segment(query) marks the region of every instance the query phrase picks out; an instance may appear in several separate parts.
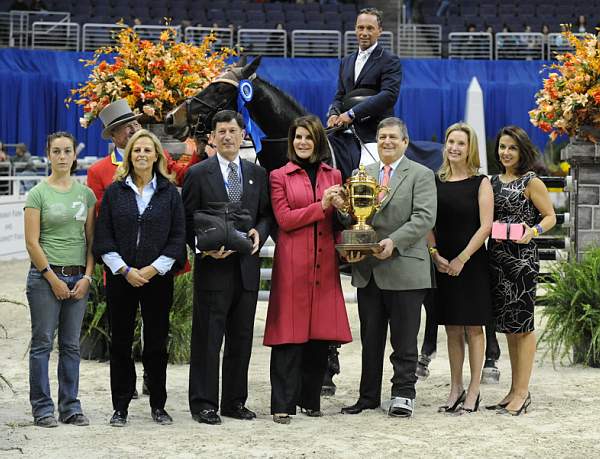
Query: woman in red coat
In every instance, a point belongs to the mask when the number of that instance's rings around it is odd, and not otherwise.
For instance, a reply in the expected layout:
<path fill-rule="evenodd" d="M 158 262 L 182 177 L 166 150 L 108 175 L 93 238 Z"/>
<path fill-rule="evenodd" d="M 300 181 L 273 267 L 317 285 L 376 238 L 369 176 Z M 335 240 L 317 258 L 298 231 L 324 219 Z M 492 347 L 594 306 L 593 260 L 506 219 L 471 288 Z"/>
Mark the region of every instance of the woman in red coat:
<path fill-rule="evenodd" d="M 332 343 L 346 343 L 352 340 L 340 282 L 333 224 L 335 208 L 344 204 L 341 195 L 341 174 L 323 161 L 330 156 L 325 134 L 319 118 L 311 115 L 298 118 L 290 127 L 288 139 L 288 164 L 270 173 L 271 199 L 279 230 L 275 252 L 271 290 L 264 339 L 264 344 L 272 347 L 270 371 L 272 389 L 271 410 L 275 422 L 285 424 L 290 423 L 290 415 L 296 414 L 296 405 L 309 416 L 321 416 L 320 405 L 321 386 L 327 366 L 328 345 Z"/>

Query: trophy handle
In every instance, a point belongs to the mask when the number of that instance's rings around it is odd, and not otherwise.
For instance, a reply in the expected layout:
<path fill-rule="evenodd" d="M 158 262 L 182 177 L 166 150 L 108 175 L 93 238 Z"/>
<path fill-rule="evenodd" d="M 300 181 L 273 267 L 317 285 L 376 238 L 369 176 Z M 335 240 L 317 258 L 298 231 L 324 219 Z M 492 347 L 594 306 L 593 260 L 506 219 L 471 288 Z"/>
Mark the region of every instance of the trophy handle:
<path fill-rule="evenodd" d="M 350 200 L 351 192 L 351 188 L 349 183 L 345 183 L 342 185 L 342 189 L 344 193 L 345 201 L 344 206 L 342 210 L 347 213 L 349 213 L 351 209 L 351 204 Z"/>
<path fill-rule="evenodd" d="M 374 204 L 374 207 L 377 212 L 378 211 L 389 193 L 390 189 L 388 186 L 378 185 L 377 184 L 376 191 L 376 196 L 380 196 L 378 195 L 383 192 L 385 195 L 384 197 L 380 202 L 378 198 Z"/>

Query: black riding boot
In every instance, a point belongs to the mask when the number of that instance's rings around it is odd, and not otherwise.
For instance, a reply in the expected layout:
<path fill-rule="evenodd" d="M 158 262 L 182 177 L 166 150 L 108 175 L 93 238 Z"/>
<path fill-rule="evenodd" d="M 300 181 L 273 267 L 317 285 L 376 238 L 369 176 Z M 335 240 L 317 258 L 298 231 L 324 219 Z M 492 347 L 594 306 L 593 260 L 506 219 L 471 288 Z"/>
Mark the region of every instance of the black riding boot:
<path fill-rule="evenodd" d="M 332 379 L 334 375 L 339 374 L 340 372 L 339 354 L 338 349 L 341 345 L 330 345 L 328 349 L 328 367 L 324 377 L 321 393 L 322 396 L 331 396 L 335 395 L 336 390 L 336 386 Z"/>

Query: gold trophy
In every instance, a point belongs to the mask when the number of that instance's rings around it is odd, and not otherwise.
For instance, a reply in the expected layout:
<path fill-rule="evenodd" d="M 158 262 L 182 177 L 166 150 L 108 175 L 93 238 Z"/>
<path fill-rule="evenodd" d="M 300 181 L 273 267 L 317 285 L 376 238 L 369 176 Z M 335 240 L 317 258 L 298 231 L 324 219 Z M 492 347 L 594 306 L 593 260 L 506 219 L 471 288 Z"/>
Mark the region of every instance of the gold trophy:
<path fill-rule="evenodd" d="M 342 243 L 336 245 L 336 249 L 342 254 L 352 251 L 367 255 L 367 254 L 378 253 L 383 250 L 378 243 L 378 238 L 374 229 L 366 223 L 380 207 L 381 203 L 378 198 L 381 192 L 387 193 L 389 189 L 378 184 L 376 179 L 367 174 L 364 165 L 360 165 L 359 170 L 357 174 L 348 178 L 343 188 L 346 196 L 346 206 L 344 210 L 354 217 L 358 222 L 349 229 L 342 232 Z"/>

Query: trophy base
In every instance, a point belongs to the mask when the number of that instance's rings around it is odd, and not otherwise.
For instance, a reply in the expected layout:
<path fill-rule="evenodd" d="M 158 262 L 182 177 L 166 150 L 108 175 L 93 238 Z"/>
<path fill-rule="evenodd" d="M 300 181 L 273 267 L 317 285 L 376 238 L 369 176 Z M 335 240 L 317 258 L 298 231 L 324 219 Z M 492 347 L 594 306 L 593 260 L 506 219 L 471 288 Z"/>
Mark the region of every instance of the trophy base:
<path fill-rule="evenodd" d="M 336 250 L 342 255 L 351 251 L 356 252 L 360 252 L 361 254 L 368 255 L 381 252 L 383 249 L 377 242 L 377 233 L 371 229 L 367 230 L 346 230 L 342 232 L 342 243 L 336 245 Z"/>
<path fill-rule="evenodd" d="M 372 243 L 370 244 L 337 244 L 336 249 L 341 255 L 345 255 L 349 252 L 359 252 L 364 255 L 370 255 L 375 253 L 379 253 L 384 249 L 377 243 Z"/>

